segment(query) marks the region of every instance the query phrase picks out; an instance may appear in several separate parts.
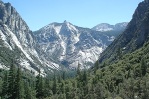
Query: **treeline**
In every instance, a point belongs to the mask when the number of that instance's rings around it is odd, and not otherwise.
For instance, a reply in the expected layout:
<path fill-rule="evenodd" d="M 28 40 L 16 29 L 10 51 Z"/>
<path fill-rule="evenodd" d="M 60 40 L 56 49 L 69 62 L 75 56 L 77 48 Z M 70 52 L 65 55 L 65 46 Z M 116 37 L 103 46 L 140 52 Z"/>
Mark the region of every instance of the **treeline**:
<path fill-rule="evenodd" d="M 141 48 L 132 53 L 129 53 L 117 58 L 114 63 L 109 62 L 108 60 L 102 63 L 100 65 L 98 61 L 97 61 L 92 69 L 86 70 L 81 70 L 79 64 L 78 67 L 75 71 L 76 75 L 72 77 L 67 77 L 66 72 L 67 74 L 67 71 L 59 73 L 60 72 L 53 72 L 53 74 L 43 77 L 40 72 L 39 70 L 39 74 L 35 77 L 27 73 L 26 73 L 19 68 L 17 68 L 12 64 L 9 70 L 5 71 L 1 70 L 0 73 L 0 99 L 148 99 L 149 97 L 149 52 L 149 44 L 146 44 Z"/>
<path fill-rule="evenodd" d="M 99 65 L 100 66 L 98 62 L 94 63 L 96 68 L 94 68 L 90 71 L 84 70 L 80 70 L 80 66 L 78 64 L 78 67 L 76 71 L 76 75 L 74 78 L 70 78 L 66 77 L 66 72 L 61 73 L 61 75 L 57 74 L 56 72 L 54 73 L 52 78 L 48 76 L 46 77 L 41 76 L 41 74 L 39 70 L 39 74 L 35 77 L 23 72 L 20 68 L 16 68 L 13 64 L 8 71 L 5 71 L 1 70 L 1 78 L 2 82 L 0 86 L 1 88 L 0 93 L 1 97 L 0 99 L 148 99 L 149 95 L 149 81 L 147 80 L 149 77 L 148 72 L 148 68 L 149 70 L 147 63 L 144 58 L 139 62 L 140 66 L 135 68 L 127 66 L 126 67 L 124 63 L 118 64 L 120 63 L 117 63 L 108 67 L 106 67 L 106 63 L 102 64 L 104 68 L 99 68 Z M 119 64 L 119 66 L 116 65 Z"/>

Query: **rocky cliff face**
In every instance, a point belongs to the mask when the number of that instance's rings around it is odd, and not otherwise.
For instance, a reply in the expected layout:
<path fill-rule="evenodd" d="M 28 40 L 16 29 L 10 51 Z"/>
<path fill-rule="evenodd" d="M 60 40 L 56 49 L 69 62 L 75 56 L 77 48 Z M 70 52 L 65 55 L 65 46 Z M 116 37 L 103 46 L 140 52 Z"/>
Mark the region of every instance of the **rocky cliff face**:
<path fill-rule="evenodd" d="M 5 52 L 1 50 L 0 56 L 0 63 L 1 63 L 0 67 L 3 68 L 7 68 L 12 64 L 8 64 L 10 60 L 14 60 L 17 65 L 22 67 L 24 69 L 31 71 L 36 74 L 37 74 L 38 69 L 40 68 L 43 74 L 46 70 L 53 68 L 57 68 L 58 65 L 54 63 L 50 62 L 44 58 L 42 56 L 39 52 L 38 48 L 37 50 L 38 45 L 37 45 L 34 37 L 31 30 L 29 28 L 25 22 L 20 16 L 15 9 L 15 8 L 12 7 L 10 3 L 3 3 L 1 0 L 0 2 L 0 32 L 1 48 L 6 51 Z M 19 54 L 18 54 L 14 52 L 19 52 Z M 11 52 L 12 54 L 10 55 L 9 53 Z"/>
<path fill-rule="evenodd" d="M 129 23 L 125 31 L 110 45 L 101 55 L 100 59 L 99 59 L 101 63 L 104 59 L 111 58 L 111 60 L 114 60 L 116 56 L 117 50 L 120 48 L 122 50 L 123 54 L 127 52 L 131 52 L 143 46 L 143 44 L 149 40 L 149 10 L 149 0 L 144 0 L 146 1 L 141 2 L 138 6 L 133 15 L 132 19 Z"/>
<path fill-rule="evenodd" d="M 83 69 L 84 65 L 87 68 L 93 65 L 100 55 L 101 52 L 114 40 L 116 36 L 114 32 L 107 31 L 103 33 L 104 32 L 96 31 L 91 29 L 79 27 L 74 25 L 69 22 L 65 21 L 62 23 L 53 23 L 48 25 L 33 33 L 29 28 L 25 22 L 21 17 L 17 11 L 12 7 L 10 3 L 4 3 L 0 1 L 0 47 L 0 68 L 9 68 L 12 62 L 10 61 L 14 60 L 16 65 L 21 67 L 26 70 L 28 70 L 32 72 L 37 74 L 37 71 L 40 69 L 43 74 L 48 72 L 52 70 L 53 69 L 60 69 L 64 66 L 70 68 L 70 69 L 78 67 L 77 66 L 79 62 L 80 63 Z M 121 33 L 121 31 L 120 30 L 117 34 Z"/>
<path fill-rule="evenodd" d="M 46 26 L 35 32 L 34 33 L 40 47 L 46 55 L 50 57 L 54 60 L 56 60 L 63 65 L 68 67 L 71 68 L 76 68 L 79 62 L 80 65 L 81 63 L 82 69 L 84 65 L 87 68 L 93 65 L 94 63 L 98 58 L 98 57 L 103 50 L 114 40 L 116 36 L 114 35 L 115 32 L 112 33 L 114 34 L 110 34 L 112 32 L 109 32 L 109 31 L 105 33 L 97 31 L 92 30 L 88 28 L 84 28 L 76 26 L 70 23 L 70 22 L 65 21 L 62 23 L 53 23 Z M 118 33 L 120 34 L 121 32 L 119 31 Z"/>

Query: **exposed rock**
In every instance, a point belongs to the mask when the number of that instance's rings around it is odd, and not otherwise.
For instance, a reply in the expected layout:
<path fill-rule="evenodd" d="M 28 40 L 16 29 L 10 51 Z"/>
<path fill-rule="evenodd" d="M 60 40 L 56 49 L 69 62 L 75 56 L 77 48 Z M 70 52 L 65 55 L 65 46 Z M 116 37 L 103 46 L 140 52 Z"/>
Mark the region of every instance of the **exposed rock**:
<path fill-rule="evenodd" d="M 62 22 L 64 23 L 53 23 L 46 26 L 35 32 L 34 33 L 35 36 L 38 42 L 38 43 L 43 51 L 47 56 L 53 58 L 51 59 L 56 60 L 63 65 L 68 67 L 69 68 L 76 68 L 79 62 L 79 65 L 80 63 L 82 68 L 86 67 L 87 68 L 91 66 L 93 66 L 94 62 L 98 59 L 98 57 L 103 50 L 114 40 L 117 35 L 115 35 L 115 33 L 120 34 L 122 31 L 123 30 L 116 32 L 114 30 L 112 34 L 111 31 L 102 32 L 91 30 L 93 29 L 79 27 L 72 24 L 66 21 Z"/>
<path fill-rule="evenodd" d="M 127 52 L 131 52 L 143 46 L 143 44 L 149 40 L 149 4 L 148 2 L 149 0 L 144 0 L 146 1 L 141 2 L 138 6 L 133 15 L 132 19 L 129 23 L 125 31 L 116 39 L 114 41 L 101 55 L 99 61 L 101 62 L 106 59 L 111 58 L 111 60 L 114 60 L 116 56 L 117 51 L 119 47 L 123 50 L 123 54 Z"/>

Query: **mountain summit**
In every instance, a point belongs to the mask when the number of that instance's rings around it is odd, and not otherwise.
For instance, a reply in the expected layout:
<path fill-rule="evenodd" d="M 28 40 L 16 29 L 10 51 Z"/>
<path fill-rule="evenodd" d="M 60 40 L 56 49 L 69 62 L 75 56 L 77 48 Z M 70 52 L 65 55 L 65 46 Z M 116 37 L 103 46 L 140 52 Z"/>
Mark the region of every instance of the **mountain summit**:
<path fill-rule="evenodd" d="M 87 28 L 84 28 L 76 26 L 69 22 L 65 21 L 62 23 L 52 23 L 34 32 L 34 36 L 36 37 L 37 41 L 37 42 L 46 54 L 47 55 L 61 64 L 68 67 L 69 68 L 76 68 L 78 63 L 81 64 L 82 69 L 84 67 L 88 68 L 88 67 L 92 66 L 97 59 L 100 54 L 115 38 L 116 37 L 114 33 L 120 34 L 122 31 L 110 33 L 112 31 L 109 31 L 105 33 L 99 31 L 95 31 L 91 29 Z"/>
<path fill-rule="evenodd" d="M 118 23 L 114 25 L 111 25 L 107 23 L 103 23 L 99 24 L 92 28 L 94 30 L 103 32 L 110 31 L 120 31 L 125 29 L 128 24 L 128 22 L 121 22 L 123 23 Z"/>

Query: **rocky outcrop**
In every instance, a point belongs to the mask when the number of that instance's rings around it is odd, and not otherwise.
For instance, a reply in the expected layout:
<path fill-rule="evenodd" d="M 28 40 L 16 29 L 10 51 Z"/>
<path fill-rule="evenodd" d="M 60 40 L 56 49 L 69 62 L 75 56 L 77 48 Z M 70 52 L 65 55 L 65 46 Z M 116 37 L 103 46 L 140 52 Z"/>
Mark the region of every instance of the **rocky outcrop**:
<path fill-rule="evenodd" d="M 131 52 L 143 46 L 143 44 L 149 40 L 149 10 L 149 2 L 148 2 L 149 0 L 144 0 L 146 1 L 141 2 L 138 6 L 133 15 L 132 19 L 129 23 L 125 31 L 116 39 L 114 41 L 101 55 L 99 61 L 101 62 L 105 60 L 106 59 L 111 58 L 109 59 L 114 60 L 116 56 L 117 50 L 120 48 L 122 51 L 124 55 L 127 52 Z"/>
<path fill-rule="evenodd" d="M 40 69 L 43 74 L 47 71 L 49 71 L 52 69 L 58 69 L 59 65 L 50 61 L 50 59 L 48 59 L 48 60 L 43 57 L 42 58 L 42 53 L 38 53 L 41 52 L 38 48 L 38 45 L 37 45 L 34 37 L 31 30 L 29 28 L 25 21 L 24 21 L 16 10 L 12 7 L 10 3 L 3 3 L 4 2 L 0 1 L 0 38 L 2 42 L 0 46 L 5 48 L 11 50 L 4 53 L 12 52 L 14 54 L 12 54 L 13 56 L 8 55 L 7 57 L 5 56 L 1 56 L 5 54 L 0 53 L 2 54 L 0 56 L 7 58 L 10 60 L 12 59 L 15 60 L 16 64 L 26 70 L 28 70 L 34 72 L 36 75 L 39 70 Z M 0 63 L 4 65 L 2 66 L 9 67 L 10 64 L 7 64 L 8 59 L 7 61 L 5 61 L 0 59 Z M 20 53 L 18 54 L 14 53 L 16 52 Z M 1 69 L 3 67 L 1 66 L 0 66 Z M 8 58 L 11 57 L 13 58 Z M 5 55 L 7 55 L 6 53 Z"/>

